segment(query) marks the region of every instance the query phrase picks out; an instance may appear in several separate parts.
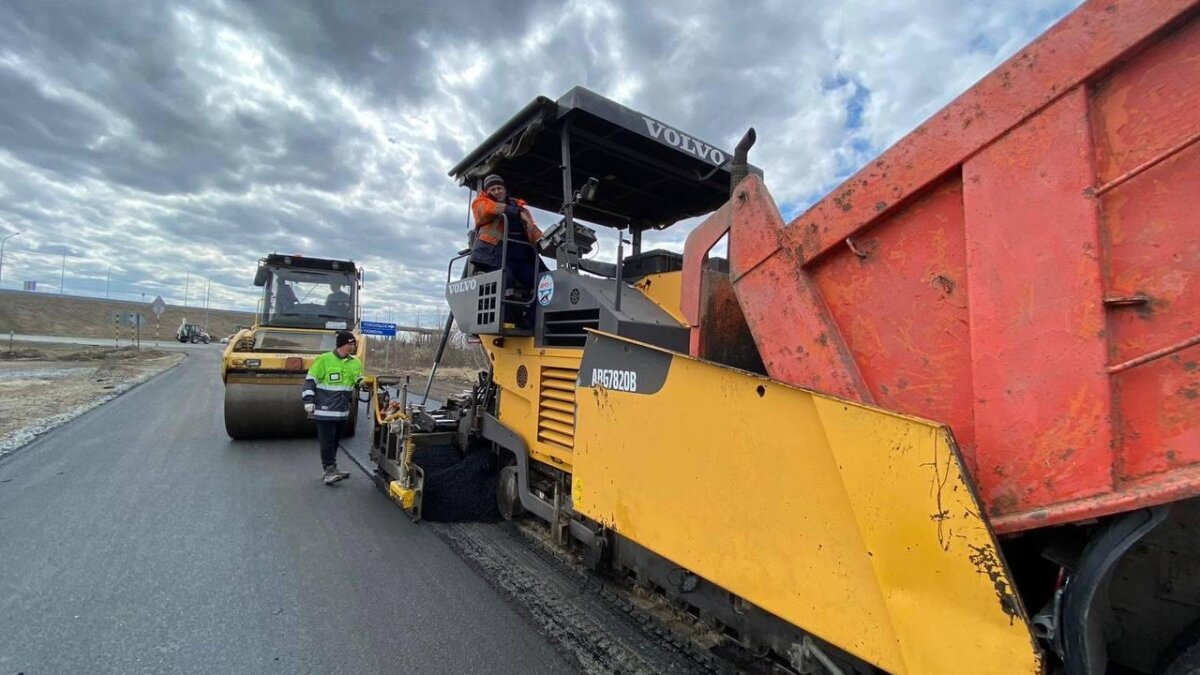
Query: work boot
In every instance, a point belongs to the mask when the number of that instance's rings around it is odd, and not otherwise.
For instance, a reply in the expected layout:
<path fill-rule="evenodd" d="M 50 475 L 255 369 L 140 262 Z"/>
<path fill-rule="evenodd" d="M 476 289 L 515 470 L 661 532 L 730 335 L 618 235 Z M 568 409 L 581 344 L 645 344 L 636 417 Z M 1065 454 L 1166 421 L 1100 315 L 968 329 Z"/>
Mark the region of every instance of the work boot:
<path fill-rule="evenodd" d="M 325 485 L 331 485 L 337 482 L 346 479 L 351 475 L 347 472 L 339 471 L 336 465 L 326 466 L 324 470 L 323 481 Z"/>

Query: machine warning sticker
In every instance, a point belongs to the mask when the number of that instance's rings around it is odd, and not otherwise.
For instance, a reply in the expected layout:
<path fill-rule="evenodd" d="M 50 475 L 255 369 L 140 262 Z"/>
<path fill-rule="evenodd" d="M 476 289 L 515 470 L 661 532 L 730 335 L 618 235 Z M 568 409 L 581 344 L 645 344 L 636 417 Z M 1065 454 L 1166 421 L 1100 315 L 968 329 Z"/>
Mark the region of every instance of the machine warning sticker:
<path fill-rule="evenodd" d="M 537 288 L 537 297 L 538 301 L 541 306 L 548 306 L 552 300 L 555 288 L 554 281 L 550 274 L 545 274 L 540 278 Z"/>

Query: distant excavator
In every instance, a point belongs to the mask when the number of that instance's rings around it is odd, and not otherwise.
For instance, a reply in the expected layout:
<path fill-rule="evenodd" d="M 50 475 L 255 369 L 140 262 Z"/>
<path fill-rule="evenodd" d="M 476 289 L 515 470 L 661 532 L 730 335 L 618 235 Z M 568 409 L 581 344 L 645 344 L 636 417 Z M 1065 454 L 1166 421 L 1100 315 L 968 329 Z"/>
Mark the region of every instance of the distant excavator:
<path fill-rule="evenodd" d="M 211 340 L 211 335 L 203 330 L 201 326 L 197 324 L 188 323 L 185 317 L 176 333 L 177 340 L 182 343 L 199 343 L 208 344 Z"/>
<path fill-rule="evenodd" d="M 253 283 L 264 290 L 254 325 L 237 333 L 226 346 L 222 361 L 222 378 L 225 384 L 224 418 L 227 434 L 236 439 L 302 436 L 315 434 L 315 425 L 303 412 L 300 395 L 302 382 L 313 360 L 322 353 L 332 351 L 337 330 L 351 330 L 358 338 L 358 358 L 365 359 L 365 344 L 359 332 L 360 312 L 358 297 L 362 279 L 361 271 L 354 262 L 271 253 L 260 261 Z M 354 434 L 358 402 L 356 396 L 344 434 Z"/>

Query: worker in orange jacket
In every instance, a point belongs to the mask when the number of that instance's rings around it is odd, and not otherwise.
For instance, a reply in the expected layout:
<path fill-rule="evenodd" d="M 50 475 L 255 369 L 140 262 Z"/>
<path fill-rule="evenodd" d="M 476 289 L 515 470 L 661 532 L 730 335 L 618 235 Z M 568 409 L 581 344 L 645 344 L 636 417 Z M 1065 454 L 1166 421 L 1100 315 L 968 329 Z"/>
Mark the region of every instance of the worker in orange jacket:
<path fill-rule="evenodd" d="M 524 201 L 508 196 L 504 180 L 495 173 L 484 178 L 483 188 L 471 205 L 475 224 L 475 239 L 470 260 L 476 272 L 493 271 L 500 268 L 503 244 L 505 216 L 508 224 L 507 260 L 503 264 L 509 272 L 510 288 L 532 291 L 539 262 L 535 246 L 542 235 Z"/>

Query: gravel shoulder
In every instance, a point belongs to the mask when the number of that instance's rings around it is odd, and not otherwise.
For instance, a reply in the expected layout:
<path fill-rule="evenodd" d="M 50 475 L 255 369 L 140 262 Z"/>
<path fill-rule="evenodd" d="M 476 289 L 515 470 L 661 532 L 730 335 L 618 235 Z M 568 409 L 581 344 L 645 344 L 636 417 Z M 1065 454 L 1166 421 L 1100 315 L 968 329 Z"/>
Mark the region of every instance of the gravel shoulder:
<path fill-rule="evenodd" d="M 159 373 L 181 362 L 185 357 L 183 353 L 127 347 L 118 349 L 77 345 L 16 342 L 0 351 L 0 450 L 1 458 L 54 428 L 110 400 Z"/>
<path fill-rule="evenodd" d="M 430 398 L 436 401 L 445 401 L 448 396 L 469 392 L 478 381 L 478 369 L 463 367 L 443 367 L 438 369 L 430 390 Z M 410 380 L 410 396 L 415 395 L 418 399 L 409 399 L 419 402 L 419 397 L 423 391 L 428 379 L 429 367 L 408 369 L 394 368 L 385 370 L 381 369 L 374 374 L 384 377 L 401 379 L 407 376 Z"/>

